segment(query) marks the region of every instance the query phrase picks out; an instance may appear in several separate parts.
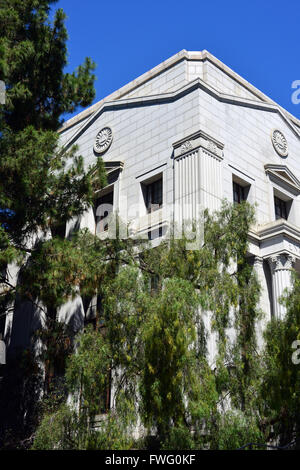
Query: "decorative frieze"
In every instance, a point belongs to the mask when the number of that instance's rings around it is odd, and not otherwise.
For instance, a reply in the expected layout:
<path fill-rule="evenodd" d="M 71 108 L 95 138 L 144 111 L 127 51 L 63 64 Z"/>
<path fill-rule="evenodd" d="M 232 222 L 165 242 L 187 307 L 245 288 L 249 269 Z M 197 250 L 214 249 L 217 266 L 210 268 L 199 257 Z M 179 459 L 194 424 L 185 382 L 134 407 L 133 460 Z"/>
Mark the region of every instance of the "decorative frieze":
<path fill-rule="evenodd" d="M 213 153 L 216 154 L 217 154 L 217 147 L 215 143 L 213 141 L 209 140 L 207 142 L 207 150 L 208 150 Z"/>
<path fill-rule="evenodd" d="M 224 145 L 220 142 L 215 139 L 202 131 L 199 131 L 182 139 L 178 141 L 173 144 L 174 152 L 174 157 L 175 159 L 187 153 L 192 152 L 201 148 L 207 151 L 212 155 L 221 160 L 223 159 L 223 151 Z"/>
<path fill-rule="evenodd" d="M 183 143 L 182 144 L 180 148 L 181 154 L 183 154 L 187 152 L 192 149 L 193 149 L 193 147 L 190 141 L 188 140 Z"/>
<path fill-rule="evenodd" d="M 300 244 L 295 242 L 294 243 L 288 242 L 288 249 L 297 256 L 300 257 Z"/>

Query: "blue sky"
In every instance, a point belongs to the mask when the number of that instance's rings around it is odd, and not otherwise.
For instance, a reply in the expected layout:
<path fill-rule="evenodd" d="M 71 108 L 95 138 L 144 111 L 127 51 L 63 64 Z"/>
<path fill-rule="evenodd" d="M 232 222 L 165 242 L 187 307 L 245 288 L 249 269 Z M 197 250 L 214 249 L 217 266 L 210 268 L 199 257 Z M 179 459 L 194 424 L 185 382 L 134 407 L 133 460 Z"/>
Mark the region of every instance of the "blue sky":
<path fill-rule="evenodd" d="M 300 79 L 300 0 L 253 0 L 249 1 L 219 0 L 173 0 L 129 1 L 113 0 L 109 1 L 95 0 L 60 0 L 54 8 L 62 7 L 67 15 L 69 62 L 68 70 L 71 71 L 83 61 L 85 56 L 90 56 L 97 64 L 96 98 L 94 103 L 181 50 L 207 50 L 293 114 L 300 119 L 300 106 L 292 103 L 292 82 Z"/>

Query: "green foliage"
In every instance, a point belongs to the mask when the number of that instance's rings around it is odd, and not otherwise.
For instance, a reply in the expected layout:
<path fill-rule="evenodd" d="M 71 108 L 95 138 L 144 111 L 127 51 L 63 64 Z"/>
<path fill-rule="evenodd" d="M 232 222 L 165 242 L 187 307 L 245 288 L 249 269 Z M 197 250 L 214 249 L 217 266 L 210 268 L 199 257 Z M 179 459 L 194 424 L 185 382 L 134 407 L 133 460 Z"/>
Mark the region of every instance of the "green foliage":
<path fill-rule="evenodd" d="M 68 405 L 63 403 L 57 411 L 44 415 L 36 434 L 32 450 L 126 450 L 132 448 L 133 442 L 132 438 L 124 429 L 123 423 L 118 418 L 108 415 L 104 417 L 100 423 L 97 423 L 97 428 L 89 428 L 80 415 Z"/>
<path fill-rule="evenodd" d="M 225 413 L 219 417 L 218 433 L 214 437 L 215 447 L 213 443 L 213 448 L 221 450 L 235 450 L 249 443 L 264 443 L 264 437 L 258 426 L 256 420 L 240 412 L 232 410 Z"/>
<path fill-rule="evenodd" d="M 248 204 L 231 205 L 224 202 L 219 212 L 203 214 L 204 240 L 197 250 L 189 249 L 189 233 L 181 239 L 173 238 L 154 249 L 144 244 L 119 239 L 102 241 L 86 231 L 74 231 L 66 240 L 56 235 L 50 239 L 44 236 L 59 225 L 79 216 L 92 204 L 94 189 L 105 186 L 104 164 L 100 158 L 94 168 L 86 168 L 75 147 L 60 149 L 58 132 L 64 114 L 91 103 L 94 97 L 94 64 L 89 58 L 73 73 L 63 72 L 67 62 L 65 15 L 60 8 L 50 22 L 49 13 L 56 0 L 3 0 L 0 11 L 0 77 L 6 84 L 6 105 L 0 105 L 0 265 L 16 262 L 21 269 L 17 286 L 12 286 L 5 276 L 1 277 L 1 314 L 16 297 L 30 301 L 46 314 L 46 322 L 39 334 L 44 346 L 41 357 L 46 366 L 47 394 L 44 403 L 44 415 L 35 438 L 34 448 L 128 448 L 132 445 L 131 432 L 139 417 L 149 436 L 154 431 L 161 446 L 232 448 L 258 437 L 257 422 L 266 434 L 267 422 L 288 415 L 289 424 L 298 414 L 299 375 L 288 355 L 291 341 L 299 337 L 299 287 L 295 280 L 294 296 L 287 300 L 289 314 L 286 322 L 272 324 L 267 335 L 267 346 L 263 365 L 256 351 L 255 323 L 261 317 L 257 305 L 260 289 L 251 264 L 245 261 L 249 228 L 254 221 L 254 209 Z M 96 331 L 80 332 L 74 354 L 70 356 L 73 343 L 68 331 L 56 321 L 57 308 L 80 293 L 84 298 L 101 297 L 101 307 L 96 316 Z M 109 374 L 114 380 L 114 411 L 106 415 L 96 432 L 93 423 L 103 409 L 103 395 L 106 391 Z M 67 359 L 66 386 L 75 399 L 74 409 L 65 403 L 65 391 L 56 390 L 51 381 L 53 368 L 64 370 Z M 217 335 L 218 356 L 213 371 L 208 361 L 206 311 L 211 315 L 210 329 Z M 238 412 L 221 417 L 227 396 Z M 237 333 L 234 344 L 229 342 L 228 331 L 233 326 Z M 275 384 L 265 405 L 261 396 Z M 200 234 L 201 227 L 195 222 L 190 226 Z"/>
<path fill-rule="evenodd" d="M 174 450 L 172 449 L 181 450 L 186 450 L 195 449 L 195 441 L 190 431 L 185 425 L 180 425 L 176 427 L 170 427 L 169 432 L 162 444 L 161 449 L 164 450 Z"/>
<path fill-rule="evenodd" d="M 300 431 L 300 372 L 299 365 L 293 358 L 293 354 L 296 350 L 291 347 L 295 341 L 300 339 L 300 281 L 295 272 L 293 279 L 293 289 L 285 295 L 282 301 L 286 306 L 287 310 L 285 318 L 281 319 L 273 319 L 268 326 L 265 332 L 265 339 L 264 362 L 263 379 L 261 387 L 261 393 L 265 398 L 263 411 L 265 415 L 264 424 L 266 431 L 270 432 L 270 426 L 273 425 L 273 433 L 279 437 L 282 445 L 286 444 L 292 441 L 295 437 L 299 439 Z"/>
<path fill-rule="evenodd" d="M 11 245 L 20 249 L 26 244 L 26 238 L 38 230 L 46 228 L 58 219 L 67 220 L 83 211 L 92 200 L 91 180 L 89 174 L 84 171 L 82 158 L 76 154 L 76 148 L 62 150 L 58 145 L 59 136 L 57 131 L 61 124 L 61 117 L 64 113 L 72 112 L 79 106 L 85 106 L 91 103 L 94 97 L 94 89 L 93 84 L 95 77 L 92 73 L 95 66 L 89 58 L 72 74 L 64 73 L 64 69 L 67 64 L 67 33 L 64 25 L 65 15 L 61 9 L 57 10 L 52 24 L 49 18 L 50 8 L 57 1 L 15 0 L 5 0 L 1 3 L 0 16 L 1 35 L 0 42 L 0 76 L 6 86 L 6 104 L 0 106 L 0 169 L 1 175 L 0 198 L 0 208 L 5 209 L 0 215 L 1 221 L 5 226 Z"/>
<path fill-rule="evenodd" d="M 51 414 L 46 414 L 43 418 L 36 433 L 34 443 L 32 447 L 33 450 L 56 450 L 61 449 L 68 450 L 73 449 L 76 445 L 76 437 L 75 429 L 78 419 L 76 413 L 72 412 L 70 408 L 67 405 L 63 404 L 59 409 Z"/>
<path fill-rule="evenodd" d="M 261 439 L 259 398 L 258 393 L 261 377 L 259 358 L 256 351 L 255 324 L 261 313 L 256 307 L 260 291 L 252 266 L 244 261 L 247 250 L 247 233 L 255 215 L 249 205 L 243 203 L 237 207 L 224 203 L 220 211 L 214 214 L 204 213 L 204 242 L 198 250 L 188 250 L 186 243 L 189 237 L 162 242 L 156 249 L 140 245 L 136 251 L 130 243 L 116 240 L 98 246 L 96 240 L 95 261 L 95 284 L 90 278 L 78 283 L 80 290 L 90 285 L 101 295 L 102 304 L 96 330 L 80 334 L 76 353 L 70 357 L 66 375 L 68 386 L 78 404 L 78 415 L 86 424 L 84 437 L 79 442 L 85 448 L 127 448 L 132 445 L 132 430 L 140 420 L 146 432 L 146 441 L 133 444 L 139 446 L 148 445 L 153 436 L 160 448 L 235 448 L 248 442 Z M 101 411 L 101 398 L 106 391 L 108 371 L 112 376 L 114 388 L 113 410 L 101 420 L 101 426 L 95 434 L 92 424 Z M 211 312 L 211 329 L 217 332 L 218 355 L 214 371 L 208 363 L 206 342 L 208 333 L 204 318 L 207 310 Z M 234 343 L 229 342 L 228 329 L 234 325 L 238 333 Z M 228 402 L 235 406 L 236 412 L 225 412 Z M 85 242 L 89 234 L 78 234 Z M 82 273 L 89 272 L 84 266 Z"/>
<path fill-rule="evenodd" d="M 88 58 L 73 74 L 64 73 L 64 69 L 67 64 L 67 51 L 66 44 L 68 37 L 64 24 L 66 16 L 62 9 L 57 9 L 52 25 L 49 18 L 50 9 L 58 0 L 3 0 L 1 4 L 0 17 L 1 32 L 0 49 L 1 53 L 0 68 L 1 79 L 5 81 L 7 87 L 6 106 L 4 112 L 4 117 L 9 127 L 14 131 L 18 131 L 31 124 L 36 129 L 56 131 L 60 124 L 60 116 L 67 112 L 72 112 L 79 106 L 87 106 L 92 102 L 95 93 L 93 88 L 94 76 L 92 72 L 96 65 Z"/>
<path fill-rule="evenodd" d="M 89 432 L 87 438 L 86 442 L 85 449 L 90 450 L 128 450 L 133 448 L 134 442 L 133 438 L 129 431 L 124 426 L 124 422 L 117 416 L 108 414 L 102 421 L 100 425 L 96 429 Z"/>
<path fill-rule="evenodd" d="M 197 299 L 194 287 L 187 281 L 175 278 L 166 280 L 160 293 L 154 298 L 150 307 L 150 314 L 146 327 L 144 339 L 145 357 L 141 392 L 144 405 L 145 422 L 151 427 L 156 425 L 160 437 L 164 437 L 171 423 L 175 426 L 179 425 L 184 419 L 185 408 L 184 403 L 184 382 L 188 382 L 186 375 L 190 373 L 189 363 L 191 359 L 192 353 L 190 349 L 196 338 L 194 320 L 197 303 Z"/>
<path fill-rule="evenodd" d="M 104 339 L 102 334 L 89 328 L 86 332 L 79 337 L 79 342 L 76 353 L 71 356 L 69 360 L 66 372 L 66 378 L 70 392 L 75 394 L 79 392 L 79 415 L 83 414 L 88 418 L 92 418 L 101 412 L 103 407 L 101 400 L 107 389 L 107 380 L 110 373 L 111 354 L 108 343 Z"/>
<path fill-rule="evenodd" d="M 76 147 L 62 149 L 59 143 L 59 128 L 63 121 L 63 114 L 75 111 L 78 107 L 90 105 L 95 95 L 93 83 L 95 65 L 88 57 L 74 73 L 65 73 L 67 58 L 65 15 L 61 9 L 57 10 L 51 22 L 50 10 L 55 4 L 56 0 L 2 0 L 0 7 L 0 79 L 6 83 L 6 102 L 0 106 L 0 264 L 3 269 L 9 264 L 14 263 L 20 267 L 17 285 L 12 284 L 6 275 L 1 274 L 0 281 L 1 290 L 0 315 L 6 315 L 8 307 L 23 300 L 30 301 L 34 307 L 50 318 L 51 327 L 47 320 L 43 334 L 47 336 L 48 354 L 56 353 L 51 337 L 56 318 L 56 309 L 81 286 L 83 291 L 87 284 L 86 279 L 97 278 L 95 264 L 91 263 L 91 271 L 86 267 L 91 256 L 91 242 L 87 240 L 85 245 L 81 237 L 71 240 L 48 239 L 52 228 L 82 214 L 93 202 L 93 180 L 95 171 L 99 179 L 100 189 L 105 183 L 104 163 L 99 158 L 93 170 L 84 167 L 83 159 L 78 153 Z M 22 386 L 19 382 L 19 403 L 15 400 L 16 414 L 22 414 Z M 5 399 L 2 394 L 0 399 L 3 403 L 10 399 L 8 390 Z M 50 360 L 47 378 L 54 361 Z M 29 381 L 28 377 L 24 377 L 24 382 Z M 90 284 L 86 289 L 91 292 Z M 21 427 L 15 423 L 16 429 Z"/>

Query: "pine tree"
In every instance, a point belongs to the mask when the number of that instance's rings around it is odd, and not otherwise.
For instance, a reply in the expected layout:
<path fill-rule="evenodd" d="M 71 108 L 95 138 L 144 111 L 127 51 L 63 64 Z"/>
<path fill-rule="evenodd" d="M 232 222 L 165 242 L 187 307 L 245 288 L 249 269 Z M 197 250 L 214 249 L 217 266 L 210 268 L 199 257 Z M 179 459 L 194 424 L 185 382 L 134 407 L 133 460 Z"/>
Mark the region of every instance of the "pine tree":
<path fill-rule="evenodd" d="M 5 82 L 6 94 L 5 104 L 0 105 L 0 254 L 1 276 L 0 315 L 4 317 L 8 305 L 24 300 L 31 302 L 55 323 L 57 307 L 77 288 L 84 263 L 88 279 L 89 273 L 86 263 L 92 244 L 81 243 L 77 240 L 62 239 L 56 235 L 59 227 L 72 217 L 80 215 L 92 203 L 93 193 L 90 170 L 84 167 L 83 159 L 74 147 L 66 151 L 59 144 L 59 130 L 65 113 L 72 113 L 79 107 L 90 105 L 95 96 L 94 83 L 95 64 L 88 58 L 72 73 L 66 73 L 67 57 L 67 32 L 64 24 L 66 16 L 62 9 L 56 10 L 53 21 L 49 19 L 56 0 L 0 0 L 0 79 Z M 11 262 L 19 265 L 18 284 L 12 283 L 4 269 Z M 13 380 L 6 392 L 11 393 L 20 387 L 20 393 L 24 393 L 20 380 L 14 387 Z M 100 184 L 106 179 L 100 158 L 98 164 Z M 45 241 L 45 236 L 52 229 L 52 240 Z M 14 414 L 10 407 L 6 414 Z M 80 249 L 85 250 L 85 257 L 81 254 Z M 19 429 L 25 423 L 19 421 Z M 7 364 L 7 375 L 11 370 Z M 59 276 L 63 271 L 65 276 Z"/>

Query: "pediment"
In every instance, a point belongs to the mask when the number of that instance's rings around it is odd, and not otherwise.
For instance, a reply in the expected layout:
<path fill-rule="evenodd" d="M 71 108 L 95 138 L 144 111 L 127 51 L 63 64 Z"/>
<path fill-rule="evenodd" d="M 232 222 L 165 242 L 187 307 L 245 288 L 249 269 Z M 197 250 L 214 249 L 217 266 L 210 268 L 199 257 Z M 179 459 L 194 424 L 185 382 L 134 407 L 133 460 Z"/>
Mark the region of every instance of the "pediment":
<path fill-rule="evenodd" d="M 107 178 L 107 186 L 104 188 L 100 188 L 99 183 L 98 175 L 96 166 L 91 169 L 90 173 L 92 180 L 93 187 L 95 192 L 100 191 L 98 190 L 103 190 L 115 183 L 119 177 L 120 173 L 123 169 L 124 165 L 124 162 L 120 161 L 106 161 L 108 162 L 104 162 Z"/>
<path fill-rule="evenodd" d="M 286 165 L 266 164 L 264 167 L 267 175 L 275 182 L 283 185 L 287 185 L 289 188 L 291 190 L 298 195 L 300 192 L 300 182 L 296 176 L 293 173 Z"/>

